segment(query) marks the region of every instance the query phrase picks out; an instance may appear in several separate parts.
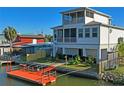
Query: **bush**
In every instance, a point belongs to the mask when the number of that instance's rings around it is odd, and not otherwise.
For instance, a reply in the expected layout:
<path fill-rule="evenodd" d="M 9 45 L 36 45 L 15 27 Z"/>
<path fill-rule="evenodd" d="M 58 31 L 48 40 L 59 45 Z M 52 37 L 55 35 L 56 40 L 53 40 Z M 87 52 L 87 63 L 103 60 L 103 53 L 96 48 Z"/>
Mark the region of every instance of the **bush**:
<path fill-rule="evenodd" d="M 76 57 L 70 60 L 69 63 L 71 65 L 77 65 L 81 63 L 81 59 L 80 56 L 76 56 Z"/>
<path fill-rule="evenodd" d="M 91 65 L 95 63 L 96 61 L 96 59 L 92 56 L 90 56 L 86 58 L 85 61 L 87 64 Z"/>
<path fill-rule="evenodd" d="M 68 65 L 75 65 L 75 60 L 72 58 L 73 59 L 69 60 Z"/>
<path fill-rule="evenodd" d="M 65 60 L 63 59 L 65 59 L 65 55 L 63 54 L 58 54 L 57 53 L 56 58 L 61 59 Z"/>
<path fill-rule="evenodd" d="M 81 59 L 80 56 L 76 56 L 75 59 L 75 64 L 77 65 L 81 63 Z"/>

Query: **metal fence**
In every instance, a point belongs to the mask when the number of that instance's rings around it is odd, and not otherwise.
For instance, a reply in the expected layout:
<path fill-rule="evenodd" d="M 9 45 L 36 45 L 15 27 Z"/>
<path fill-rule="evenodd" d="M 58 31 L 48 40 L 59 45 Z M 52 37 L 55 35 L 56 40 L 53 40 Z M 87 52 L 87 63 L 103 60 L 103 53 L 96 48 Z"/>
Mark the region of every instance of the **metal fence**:
<path fill-rule="evenodd" d="M 113 69 L 117 67 L 118 67 L 120 60 L 119 62 L 118 52 L 110 52 L 112 53 L 108 53 L 107 59 L 103 60 L 101 60 L 101 66 L 104 70 L 109 69 Z"/>

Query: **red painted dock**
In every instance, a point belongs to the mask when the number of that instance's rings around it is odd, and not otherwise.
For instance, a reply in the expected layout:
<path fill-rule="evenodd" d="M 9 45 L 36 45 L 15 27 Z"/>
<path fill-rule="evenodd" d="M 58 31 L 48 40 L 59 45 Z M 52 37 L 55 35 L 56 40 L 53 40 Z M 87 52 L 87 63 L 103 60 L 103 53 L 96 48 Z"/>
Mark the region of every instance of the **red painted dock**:
<path fill-rule="evenodd" d="M 39 71 L 34 72 L 27 70 L 22 69 L 16 70 L 12 70 L 7 72 L 7 75 L 17 78 L 27 81 L 34 83 L 44 85 L 48 85 L 46 84 L 51 83 L 55 81 L 56 81 L 56 77 L 55 73 L 54 76 L 51 72 L 52 69 L 53 71 L 53 67 L 49 66 L 49 67 L 43 69 Z"/>

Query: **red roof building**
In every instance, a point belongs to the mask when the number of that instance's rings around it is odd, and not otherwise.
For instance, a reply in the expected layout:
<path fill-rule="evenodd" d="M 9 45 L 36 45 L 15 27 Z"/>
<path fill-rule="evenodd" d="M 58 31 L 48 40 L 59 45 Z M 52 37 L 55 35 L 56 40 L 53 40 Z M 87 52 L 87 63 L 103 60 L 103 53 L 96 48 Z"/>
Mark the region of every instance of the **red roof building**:
<path fill-rule="evenodd" d="M 44 43 L 45 41 L 45 37 L 42 35 L 18 35 L 14 43 L 14 48 L 16 46 L 20 46 L 28 44 L 35 44 Z"/>

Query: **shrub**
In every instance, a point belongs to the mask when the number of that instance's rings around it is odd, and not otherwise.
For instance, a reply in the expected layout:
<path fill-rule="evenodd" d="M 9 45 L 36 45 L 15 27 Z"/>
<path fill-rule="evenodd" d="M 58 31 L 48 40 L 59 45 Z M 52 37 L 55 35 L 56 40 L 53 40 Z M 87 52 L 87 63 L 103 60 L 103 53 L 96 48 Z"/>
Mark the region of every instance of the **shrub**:
<path fill-rule="evenodd" d="M 81 63 L 81 59 L 80 56 L 76 56 L 75 59 L 75 64 L 77 65 Z"/>
<path fill-rule="evenodd" d="M 77 65 L 81 63 L 81 59 L 80 56 L 76 56 L 76 57 L 71 59 L 69 62 L 70 65 Z"/>
<path fill-rule="evenodd" d="M 73 59 L 69 60 L 68 64 L 71 65 L 75 65 L 75 60 L 72 58 Z"/>
<path fill-rule="evenodd" d="M 61 59 L 65 59 L 65 55 L 63 54 L 58 54 L 57 53 L 56 58 Z"/>
<path fill-rule="evenodd" d="M 91 65 L 95 63 L 96 61 L 94 57 L 92 56 L 90 56 L 86 58 L 85 61 L 87 64 Z"/>

